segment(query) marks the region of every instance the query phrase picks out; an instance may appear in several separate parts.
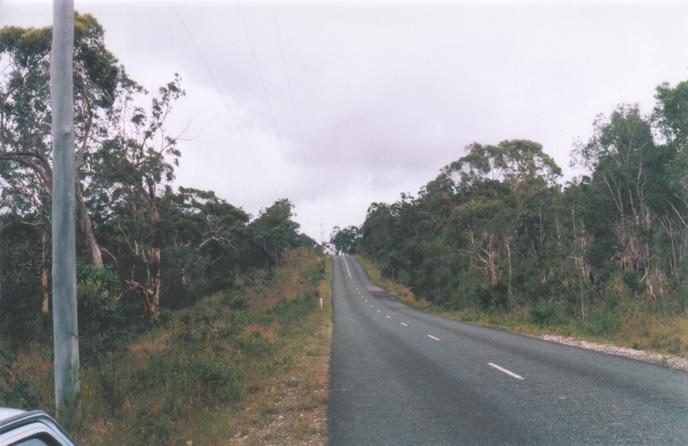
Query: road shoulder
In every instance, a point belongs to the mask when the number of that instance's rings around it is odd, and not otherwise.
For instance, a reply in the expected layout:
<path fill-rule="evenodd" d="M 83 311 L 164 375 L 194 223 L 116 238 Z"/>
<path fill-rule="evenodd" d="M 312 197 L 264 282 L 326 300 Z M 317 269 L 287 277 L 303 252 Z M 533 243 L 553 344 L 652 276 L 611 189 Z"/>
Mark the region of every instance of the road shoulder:
<path fill-rule="evenodd" d="M 322 307 L 315 310 L 304 320 L 299 332 L 289 340 L 284 353 L 293 360 L 287 374 L 278 373 L 273 375 L 253 394 L 247 400 L 241 411 L 241 420 L 237 420 L 237 431 L 227 444 L 234 445 L 273 444 L 288 445 L 326 445 L 328 436 L 326 413 L 327 409 L 330 355 L 332 333 L 331 310 L 331 295 L 332 261 L 330 257 L 326 259 L 325 274 L 318 287 L 318 299 L 322 298 Z"/>

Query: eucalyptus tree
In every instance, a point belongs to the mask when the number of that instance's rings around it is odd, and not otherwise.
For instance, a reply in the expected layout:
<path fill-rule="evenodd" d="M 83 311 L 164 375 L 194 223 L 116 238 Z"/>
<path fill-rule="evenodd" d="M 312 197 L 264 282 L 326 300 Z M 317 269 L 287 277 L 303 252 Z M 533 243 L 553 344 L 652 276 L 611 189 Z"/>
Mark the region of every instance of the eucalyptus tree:
<path fill-rule="evenodd" d="M 0 159 L 12 163 L 13 167 L 27 169 L 35 175 L 44 198 L 43 208 L 47 208 L 47 201 L 50 197 L 52 180 L 52 146 L 50 130 L 49 61 L 52 28 L 23 28 L 10 26 L 0 30 L 0 63 L 5 69 L 0 72 Z M 103 28 L 92 15 L 77 15 L 75 19 L 74 69 L 75 134 L 76 147 L 75 164 L 79 175 L 75 185 L 80 225 L 88 244 L 89 255 L 93 264 L 99 267 L 103 265 L 102 254 L 85 201 L 83 188 L 90 169 L 90 157 L 106 137 L 113 124 L 113 106 L 115 99 L 125 91 L 135 86 L 125 73 L 118 61 L 105 45 Z"/>
<path fill-rule="evenodd" d="M 333 228 L 330 240 L 338 252 L 350 254 L 357 252 L 359 240 L 360 240 L 360 232 L 358 227 L 352 225 L 344 228 L 340 228 L 337 226 Z"/>
<path fill-rule="evenodd" d="M 261 210 L 258 217 L 249 224 L 249 230 L 253 239 L 259 248 L 266 257 L 269 265 L 275 265 L 279 264 L 286 250 L 300 245 L 302 240 L 298 236 L 298 223 L 292 220 L 293 214 L 293 204 L 287 199 L 280 199 L 267 208 Z"/>
<path fill-rule="evenodd" d="M 193 286 L 198 290 L 201 286 L 207 292 L 231 285 L 232 275 L 248 268 L 251 247 L 247 226 L 249 215 L 241 209 L 232 205 L 212 192 L 190 188 L 180 187 L 177 192 L 167 191 L 161 201 L 160 206 L 161 221 L 160 230 L 165 261 L 163 269 L 170 282 L 163 288 L 173 293 L 173 288 L 186 290 Z"/>
<path fill-rule="evenodd" d="M 688 139 L 688 81 L 683 81 L 674 86 L 664 83 L 657 88 L 656 95 L 657 103 L 654 113 L 654 121 L 664 139 L 665 167 L 662 172 L 665 188 L 662 202 L 666 209 L 660 220 L 660 225 L 667 239 L 669 252 L 668 261 L 670 274 L 678 281 L 684 281 L 688 273 Z M 688 289 L 688 284 L 683 286 Z"/>
<path fill-rule="evenodd" d="M 142 293 L 145 312 L 154 320 L 159 319 L 161 283 L 161 261 L 160 202 L 166 188 L 174 179 L 174 170 L 181 154 L 177 146 L 178 136 L 169 135 L 165 126 L 175 103 L 186 93 L 180 86 L 180 76 L 175 76 L 173 80 L 159 88 L 157 95 L 151 97 L 149 109 L 135 104 L 142 99 L 136 95 L 123 97 L 117 107 L 122 123 L 116 135 L 104 141 L 100 148 L 91 156 L 94 169 L 92 182 L 100 208 L 106 210 L 111 223 L 117 226 L 123 251 L 135 260 L 130 267 L 125 290 L 134 290 Z M 143 90 L 139 90 L 144 96 L 148 93 Z"/>
<path fill-rule="evenodd" d="M 34 246 L 38 246 L 38 255 L 31 256 L 35 259 L 35 269 L 39 271 L 41 287 L 41 312 L 46 315 L 49 311 L 50 293 L 49 279 L 50 259 L 50 227 L 48 211 L 44 205 L 46 201 L 45 192 L 40 182 L 30 169 L 16 168 L 0 161 L 0 215 L 12 216 L 17 223 L 32 226 L 34 230 L 24 234 L 33 233 L 37 235 L 36 239 L 31 238 L 30 243 Z"/>
<path fill-rule="evenodd" d="M 589 141 L 576 150 L 584 165 L 592 171 L 592 183 L 599 185 L 598 189 L 606 198 L 608 206 L 615 210 L 616 216 L 611 222 L 616 240 L 616 251 L 609 256 L 623 270 L 635 271 L 646 288 L 647 296 L 653 300 L 657 294 L 663 294 L 665 278 L 656 251 L 655 234 L 659 217 L 665 212 L 666 196 L 668 192 L 668 176 L 666 159 L 667 149 L 656 146 L 651 124 L 640 112 L 637 106 L 620 106 L 608 117 L 599 117 L 595 123 L 595 132 Z"/>

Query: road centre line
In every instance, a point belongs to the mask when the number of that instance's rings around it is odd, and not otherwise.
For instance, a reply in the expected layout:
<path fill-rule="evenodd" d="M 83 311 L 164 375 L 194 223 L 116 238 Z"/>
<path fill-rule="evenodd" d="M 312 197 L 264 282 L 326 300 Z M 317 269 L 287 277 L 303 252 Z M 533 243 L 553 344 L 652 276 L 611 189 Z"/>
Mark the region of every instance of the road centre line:
<path fill-rule="evenodd" d="M 429 334 L 427 334 L 427 338 L 428 337 L 436 341 L 440 341 L 440 339 L 436 337 Z"/>
<path fill-rule="evenodd" d="M 386 318 L 390 319 L 392 318 L 388 315 L 386 315 Z"/>
<path fill-rule="evenodd" d="M 347 272 L 350 278 L 351 278 L 351 273 L 349 268 L 348 263 L 345 258 L 344 260 L 345 266 L 347 270 Z"/>
<path fill-rule="evenodd" d="M 409 327 L 408 326 L 406 323 L 402 322 L 399 324 L 405 327 Z"/>
<path fill-rule="evenodd" d="M 488 363 L 488 365 L 512 377 L 519 380 L 524 380 L 524 377 L 508 370 L 496 364 L 492 363 Z"/>

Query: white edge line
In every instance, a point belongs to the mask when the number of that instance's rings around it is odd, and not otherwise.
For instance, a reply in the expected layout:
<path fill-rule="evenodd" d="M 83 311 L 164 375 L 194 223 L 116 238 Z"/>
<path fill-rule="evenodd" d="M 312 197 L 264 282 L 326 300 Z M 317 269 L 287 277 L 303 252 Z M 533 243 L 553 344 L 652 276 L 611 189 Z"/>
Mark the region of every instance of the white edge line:
<path fill-rule="evenodd" d="M 428 337 L 436 341 L 440 341 L 440 339 L 436 337 L 429 334 L 427 334 L 427 338 Z"/>
<path fill-rule="evenodd" d="M 488 363 L 488 365 L 512 377 L 519 380 L 524 380 L 524 376 L 523 378 L 522 376 L 512 372 L 496 364 L 492 363 Z"/>

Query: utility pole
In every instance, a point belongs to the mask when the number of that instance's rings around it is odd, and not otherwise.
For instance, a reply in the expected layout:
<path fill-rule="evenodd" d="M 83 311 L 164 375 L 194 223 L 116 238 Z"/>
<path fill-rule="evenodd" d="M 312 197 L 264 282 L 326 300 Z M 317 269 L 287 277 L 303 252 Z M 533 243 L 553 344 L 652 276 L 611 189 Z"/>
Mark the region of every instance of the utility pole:
<path fill-rule="evenodd" d="M 67 425 L 77 421 L 79 414 L 79 356 L 76 287 L 75 208 L 74 134 L 73 99 L 73 59 L 74 19 L 73 0 L 53 0 L 53 24 L 50 69 L 50 89 L 52 114 L 53 164 L 52 195 L 52 285 L 55 397 L 57 416 Z"/>

